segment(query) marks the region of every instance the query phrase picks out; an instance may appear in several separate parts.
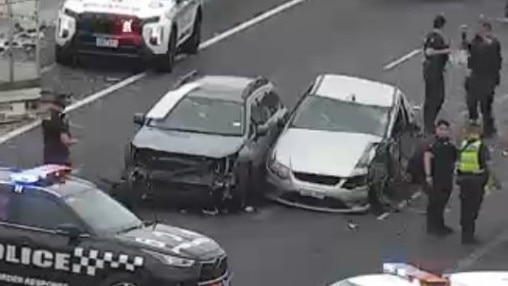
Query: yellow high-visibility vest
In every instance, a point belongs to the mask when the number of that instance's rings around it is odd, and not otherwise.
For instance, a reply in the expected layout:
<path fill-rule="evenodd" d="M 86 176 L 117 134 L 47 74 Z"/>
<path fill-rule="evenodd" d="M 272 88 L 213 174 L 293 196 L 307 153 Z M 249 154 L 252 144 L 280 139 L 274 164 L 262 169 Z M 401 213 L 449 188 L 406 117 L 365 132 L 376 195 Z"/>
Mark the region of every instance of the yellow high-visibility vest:
<path fill-rule="evenodd" d="M 482 143 L 480 140 L 475 141 L 469 144 L 467 140 L 464 140 L 461 145 L 461 151 L 459 155 L 458 167 L 458 171 L 462 173 L 469 173 L 476 174 L 481 173 L 484 171 L 481 167 L 479 159 L 479 154 Z"/>

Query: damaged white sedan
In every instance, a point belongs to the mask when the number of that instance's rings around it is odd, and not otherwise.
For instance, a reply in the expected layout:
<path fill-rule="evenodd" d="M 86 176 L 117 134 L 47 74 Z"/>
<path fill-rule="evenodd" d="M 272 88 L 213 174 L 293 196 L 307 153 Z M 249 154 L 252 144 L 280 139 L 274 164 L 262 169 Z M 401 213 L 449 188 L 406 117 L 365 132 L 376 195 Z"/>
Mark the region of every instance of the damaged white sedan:
<path fill-rule="evenodd" d="M 284 204 L 314 210 L 336 212 L 362 212 L 369 209 L 368 192 L 382 198 L 390 185 L 403 179 L 405 168 L 417 142 L 419 128 L 415 121 L 413 108 L 401 90 L 391 85 L 348 76 L 326 74 L 319 76 L 300 100 L 274 147 L 267 161 L 267 180 L 269 184 L 269 198 Z"/>

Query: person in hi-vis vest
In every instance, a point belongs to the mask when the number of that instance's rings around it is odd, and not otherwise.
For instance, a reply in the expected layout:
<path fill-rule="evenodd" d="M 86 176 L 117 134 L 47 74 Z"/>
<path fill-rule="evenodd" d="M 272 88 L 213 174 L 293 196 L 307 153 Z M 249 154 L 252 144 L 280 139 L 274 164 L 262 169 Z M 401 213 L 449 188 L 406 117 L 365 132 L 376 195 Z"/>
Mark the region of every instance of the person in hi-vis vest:
<path fill-rule="evenodd" d="M 459 153 L 457 165 L 457 183 L 460 187 L 460 193 L 461 209 L 460 222 L 462 230 L 462 244 L 475 244 L 478 242 L 475 236 L 475 224 L 482 204 L 486 186 L 488 182 L 491 173 L 489 168 L 490 160 L 490 153 L 488 148 L 481 139 L 482 130 L 478 124 L 470 124 L 466 130 L 467 136 L 462 142 L 459 148 Z"/>

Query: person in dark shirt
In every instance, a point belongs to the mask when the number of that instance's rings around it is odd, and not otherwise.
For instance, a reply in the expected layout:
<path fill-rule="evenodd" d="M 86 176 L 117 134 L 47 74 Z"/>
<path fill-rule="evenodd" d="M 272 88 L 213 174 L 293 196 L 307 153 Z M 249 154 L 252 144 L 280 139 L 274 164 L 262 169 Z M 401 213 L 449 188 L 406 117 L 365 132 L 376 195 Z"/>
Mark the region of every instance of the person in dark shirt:
<path fill-rule="evenodd" d="M 446 235 L 450 234 L 454 231 L 444 223 L 444 211 L 449 200 L 453 188 L 455 164 L 457 159 L 457 149 L 451 141 L 449 137 L 450 131 L 450 123 L 445 120 L 439 120 L 436 125 L 435 130 L 435 140 L 427 146 L 424 155 L 424 168 L 426 179 L 425 178 L 428 196 L 427 213 L 427 233 L 434 235 Z"/>
<path fill-rule="evenodd" d="M 433 132 L 435 120 L 440 111 L 445 99 L 445 93 L 444 70 L 449 58 L 450 48 L 445 39 L 442 31 L 446 23 L 446 19 L 442 15 L 438 15 L 433 22 L 433 30 L 427 34 L 424 41 L 423 50 L 425 58 L 423 66 L 423 73 L 425 84 L 424 120 L 424 126 L 425 130 L 428 134 Z"/>
<path fill-rule="evenodd" d="M 492 107 L 496 86 L 500 85 L 500 73 L 502 65 L 501 44 L 492 33 L 492 25 L 488 22 L 481 20 L 479 30 L 475 36 L 466 46 L 469 52 L 468 67 L 468 75 L 466 79 L 467 102 L 469 117 L 471 123 L 476 123 L 479 117 L 478 112 L 478 104 L 482 113 L 483 123 L 483 131 L 485 137 L 490 137 L 496 133 L 496 130 L 492 113 Z"/>
<path fill-rule="evenodd" d="M 70 158 L 70 152 L 69 147 L 77 143 L 76 139 L 72 138 L 67 121 L 63 112 L 66 104 L 66 95 L 55 95 L 48 93 L 44 93 L 41 101 L 48 113 L 46 118 L 42 120 L 43 142 L 43 158 L 44 164 L 54 164 L 71 165 Z"/>

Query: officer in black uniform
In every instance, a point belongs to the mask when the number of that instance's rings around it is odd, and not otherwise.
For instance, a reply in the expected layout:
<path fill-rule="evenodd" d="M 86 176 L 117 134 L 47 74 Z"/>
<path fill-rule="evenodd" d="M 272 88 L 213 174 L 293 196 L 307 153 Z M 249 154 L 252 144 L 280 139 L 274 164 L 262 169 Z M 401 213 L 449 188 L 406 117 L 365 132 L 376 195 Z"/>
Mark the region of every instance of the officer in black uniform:
<path fill-rule="evenodd" d="M 481 141 L 481 127 L 476 124 L 470 124 L 467 136 L 460 146 L 459 159 L 457 166 L 457 182 L 460 187 L 461 213 L 460 221 L 462 229 L 462 244 L 474 244 L 479 243 L 475 237 L 475 222 L 478 217 L 485 191 L 485 187 L 489 181 L 491 175 L 489 166 L 490 154 L 488 147 Z"/>
<path fill-rule="evenodd" d="M 444 102 L 445 96 L 444 70 L 449 57 L 450 49 L 449 45 L 447 44 L 442 31 L 446 23 L 446 19 L 441 14 L 435 17 L 433 24 L 433 30 L 426 35 L 423 48 L 425 57 L 425 60 L 423 66 L 423 72 L 425 84 L 424 120 L 424 125 L 426 133 L 432 133 L 434 128 L 434 124 L 437 116 Z"/>
<path fill-rule="evenodd" d="M 494 98 L 495 89 L 500 83 L 500 72 L 502 64 L 501 47 L 500 43 L 492 33 L 492 28 L 491 23 L 481 20 L 479 30 L 471 42 L 468 43 L 467 47 L 469 51 L 468 68 L 468 78 L 466 79 L 467 103 L 470 121 L 475 124 L 478 119 L 478 106 L 479 104 L 483 120 L 483 133 L 485 137 L 492 137 L 496 132 L 496 130 L 492 113 L 492 105 Z"/>
<path fill-rule="evenodd" d="M 71 134 L 69 129 L 69 125 L 65 117 L 64 111 L 67 100 L 67 94 L 54 94 L 50 92 L 43 92 L 41 103 L 42 103 L 47 116 L 42 120 L 43 141 L 44 145 L 43 149 L 43 158 L 44 164 L 54 164 L 71 165 L 70 158 L 70 147 L 78 142 Z"/>
<path fill-rule="evenodd" d="M 427 233 L 434 235 L 446 235 L 450 234 L 454 231 L 444 223 L 444 211 L 449 200 L 453 188 L 455 164 L 457 159 L 457 150 L 455 146 L 450 140 L 449 136 L 450 130 L 450 123 L 445 120 L 439 120 L 436 125 L 435 130 L 435 139 L 426 149 L 424 155 L 424 168 L 426 179 L 428 199 L 427 210 Z"/>

